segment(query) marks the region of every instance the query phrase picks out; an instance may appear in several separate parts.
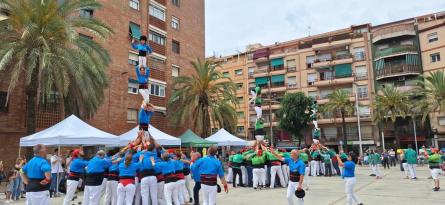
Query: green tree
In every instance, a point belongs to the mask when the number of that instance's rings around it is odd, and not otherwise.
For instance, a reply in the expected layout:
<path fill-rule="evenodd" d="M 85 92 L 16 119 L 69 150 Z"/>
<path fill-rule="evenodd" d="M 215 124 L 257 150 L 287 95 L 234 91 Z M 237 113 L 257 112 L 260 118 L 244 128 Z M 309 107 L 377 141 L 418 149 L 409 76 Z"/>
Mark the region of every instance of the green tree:
<path fill-rule="evenodd" d="M 209 61 L 202 62 L 199 58 L 197 61 L 191 63 L 194 69 L 194 74 L 190 76 L 182 76 L 174 78 L 173 85 L 173 90 L 168 103 L 168 110 L 170 117 L 170 122 L 175 126 L 190 126 L 202 137 L 209 136 L 211 132 L 211 122 L 221 128 L 224 128 L 230 132 L 234 133 L 236 129 L 237 119 L 237 114 L 233 105 L 237 106 L 236 89 L 236 85 L 228 78 L 223 76 L 222 73 L 216 70 L 217 66 Z"/>
<path fill-rule="evenodd" d="M 435 112 L 445 112 L 445 78 L 444 71 L 439 71 L 433 72 L 419 80 L 418 83 L 421 87 L 418 93 L 422 94 L 421 99 L 414 105 L 415 109 L 419 111 L 422 116 L 422 121 L 425 122 L 429 115 Z"/>
<path fill-rule="evenodd" d="M 286 93 L 283 98 L 281 105 L 281 107 L 277 112 L 277 116 L 279 120 L 279 125 L 280 129 L 284 130 L 287 132 L 291 133 L 294 137 L 298 139 L 299 146 L 301 143 L 303 136 L 301 132 L 308 127 L 308 122 L 310 122 L 310 114 L 306 112 L 308 108 L 312 105 L 313 99 L 307 96 L 302 92 L 295 93 Z"/>
<path fill-rule="evenodd" d="M 329 102 L 325 104 L 323 109 L 329 112 L 333 113 L 333 116 L 336 117 L 338 112 L 340 113 L 342 121 L 343 141 L 343 148 L 346 152 L 348 150 L 344 148 L 346 148 L 347 142 L 346 124 L 345 119 L 346 115 L 354 113 L 354 103 L 350 101 L 350 99 L 351 93 L 345 90 L 341 89 L 338 89 L 328 96 Z"/>
<path fill-rule="evenodd" d="M 384 128 L 384 124 L 389 120 L 393 123 L 395 129 L 397 118 L 404 118 L 412 112 L 409 95 L 407 92 L 397 90 L 397 88 L 390 86 L 386 86 L 378 91 L 373 104 L 373 122 L 380 125 L 381 132 Z M 395 137 L 397 142 L 397 146 L 401 145 L 400 144 L 400 139 L 395 131 Z"/>
<path fill-rule="evenodd" d="M 10 78 L 8 94 L 18 85 L 25 84 L 26 102 L 26 120 L 27 134 L 34 133 L 36 128 L 36 106 L 44 103 L 51 93 L 57 92 L 67 113 L 72 113 L 87 117 L 95 112 L 104 98 L 104 90 L 107 86 L 107 80 L 105 70 L 111 60 L 107 51 L 98 43 L 88 38 L 80 36 L 78 31 L 83 31 L 93 35 L 99 39 L 103 40 L 112 34 L 112 30 L 100 21 L 94 18 L 86 18 L 78 16 L 81 9 L 97 10 L 102 6 L 96 0 L 72 0 L 66 1 L 44 0 L 33 1 L 29 0 L 0 0 L 0 4 L 6 5 L 10 15 L 6 22 L 1 22 L 8 25 L 6 29 L 0 29 L 0 71 L 10 72 Z"/>

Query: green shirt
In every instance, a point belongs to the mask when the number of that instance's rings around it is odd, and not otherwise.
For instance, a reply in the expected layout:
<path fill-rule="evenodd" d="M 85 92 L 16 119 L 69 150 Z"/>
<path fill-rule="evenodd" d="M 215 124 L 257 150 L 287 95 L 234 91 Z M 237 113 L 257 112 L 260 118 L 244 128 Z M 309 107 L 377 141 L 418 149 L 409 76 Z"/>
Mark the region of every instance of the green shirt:
<path fill-rule="evenodd" d="M 405 150 L 405 159 L 406 159 L 408 164 L 417 164 L 417 154 L 415 150 L 414 152 L 414 150 L 410 148 L 410 149 Z"/>
<path fill-rule="evenodd" d="M 316 159 L 320 154 L 319 151 L 313 151 L 311 154 L 312 159 Z"/>
<path fill-rule="evenodd" d="M 437 167 L 438 165 L 439 167 L 442 162 L 441 156 L 439 154 L 435 153 L 436 154 L 431 155 L 428 160 L 430 168 L 432 166 L 433 166 Z"/>
<path fill-rule="evenodd" d="M 325 164 L 331 164 L 331 160 L 329 159 L 331 159 L 330 155 L 326 153 L 327 154 L 323 154 L 323 159 Z"/>
<path fill-rule="evenodd" d="M 252 159 L 252 165 L 264 165 L 266 161 L 266 154 L 264 151 L 261 156 L 255 155 Z"/>
<path fill-rule="evenodd" d="M 347 160 L 347 154 L 345 153 L 341 153 L 340 156 L 341 159 Z"/>
<path fill-rule="evenodd" d="M 255 125 L 255 130 L 261 129 L 265 128 L 264 127 L 263 123 L 261 119 L 258 119 Z"/>
<path fill-rule="evenodd" d="M 304 163 L 307 163 L 309 159 L 308 158 L 308 154 L 304 152 L 300 152 L 299 157 Z"/>
<path fill-rule="evenodd" d="M 272 161 L 280 161 L 274 154 L 268 151 L 266 151 L 267 159 L 267 160 Z"/>

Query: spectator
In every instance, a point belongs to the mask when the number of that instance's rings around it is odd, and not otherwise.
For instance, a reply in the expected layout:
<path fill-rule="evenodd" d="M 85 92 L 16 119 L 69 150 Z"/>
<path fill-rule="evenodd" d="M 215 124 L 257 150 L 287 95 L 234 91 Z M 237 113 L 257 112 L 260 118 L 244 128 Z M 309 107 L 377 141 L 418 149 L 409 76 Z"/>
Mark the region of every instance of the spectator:
<path fill-rule="evenodd" d="M 396 160 L 397 162 L 396 157 L 396 152 L 392 149 L 391 148 L 389 152 L 390 162 L 390 166 L 394 166 L 395 168 L 396 164 Z"/>
<path fill-rule="evenodd" d="M 8 174 L 7 179 L 8 177 L 8 184 L 6 190 L 6 199 L 5 203 L 9 203 L 15 201 L 12 198 L 12 194 L 14 190 L 15 179 L 17 178 L 18 174 L 16 170 L 12 169 Z"/>
<path fill-rule="evenodd" d="M 16 200 L 15 201 L 19 200 L 20 196 L 21 196 L 22 186 L 23 186 L 22 184 L 23 182 L 19 174 L 18 174 L 24 165 L 25 164 L 25 160 L 24 159 L 19 157 L 18 159 L 17 157 L 16 163 L 14 167 L 14 171 L 15 171 L 17 176 L 14 179 L 12 195 L 12 200 Z"/>
<path fill-rule="evenodd" d="M 50 159 L 51 165 L 51 179 L 50 193 L 50 197 L 57 197 L 58 193 L 58 186 L 61 179 L 62 175 L 64 171 L 62 165 L 62 159 L 58 154 L 59 149 L 55 149 L 53 154 Z"/>
<path fill-rule="evenodd" d="M 390 164 L 389 153 L 387 151 L 383 151 L 382 154 L 382 158 L 383 158 L 382 162 L 384 169 L 388 169 L 386 168 L 390 169 Z"/>

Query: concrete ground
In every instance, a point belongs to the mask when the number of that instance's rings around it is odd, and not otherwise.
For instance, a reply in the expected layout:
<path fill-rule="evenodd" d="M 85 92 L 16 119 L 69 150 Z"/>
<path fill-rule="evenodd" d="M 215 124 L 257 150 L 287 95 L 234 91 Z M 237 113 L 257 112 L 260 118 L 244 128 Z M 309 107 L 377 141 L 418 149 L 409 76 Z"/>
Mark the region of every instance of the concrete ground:
<path fill-rule="evenodd" d="M 432 192 L 433 183 L 431 179 L 427 179 L 429 176 L 429 169 L 425 166 L 417 169 L 419 179 L 415 181 L 404 179 L 398 166 L 388 170 L 382 170 L 384 176 L 382 180 L 377 180 L 372 177 L 368 176 L 370 173 L 370 169 L 365 167 L 359 167 L 357 171 L 357 184 L 355 188 L 356 193 L 361 201 L 367 205 L 388 205 L 392 204 L 409 205 L 445 205 L 445 186 L 444 184 L 439 192 Z M 255 191 L 250 188 L 233 188 L 230 184 L 229 189 L 229 194 L 218 194 L 217 199 L 218 204 L 237 205 L 286 205 L 287 201 L 285 197 L 286 193 L 286 189 L 280 188 Z M 306 192 L 305 205 L 328 205 L 345 204 L 344 184 L 340 177 L 310 177 L 310 190 Z M 62 204 L 63 197 L 52 199 L 51 205 L 58 205 Z M 5 204 L 3 195 L 0 200 L 0 204 Z M 23 200 L 11 204 L 25 204 Z M 445 184 L 445 177 L 442 176 L 442 182 Z M 77 205 L 79 200 L 77 200 L 72 203 Z"/>

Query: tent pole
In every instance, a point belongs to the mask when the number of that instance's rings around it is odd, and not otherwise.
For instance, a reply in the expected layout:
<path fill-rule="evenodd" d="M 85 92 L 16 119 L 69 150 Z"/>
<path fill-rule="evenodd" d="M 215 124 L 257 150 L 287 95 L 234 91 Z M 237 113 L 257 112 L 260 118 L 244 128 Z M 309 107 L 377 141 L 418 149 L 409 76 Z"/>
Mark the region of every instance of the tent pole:
<path fill-rule="evenodd" d="M 58 170 L 58 171 L 56 175 L 56 184 L 57 182 L 56 187 L 56 192 L 53 194 L 56 195 L 58 193 L 59 189 L 59 174 L 60 170 Z M 58 157 L 60 157 L 60 152 L 61 152 L 60 148 L 60 144 L 59 142 L 58 149 Z M 60 160 L 59 163 L 62 163 Z M 58 168 L 59 169 L 59 165 Z"/>

